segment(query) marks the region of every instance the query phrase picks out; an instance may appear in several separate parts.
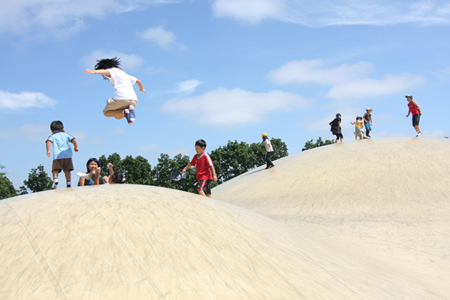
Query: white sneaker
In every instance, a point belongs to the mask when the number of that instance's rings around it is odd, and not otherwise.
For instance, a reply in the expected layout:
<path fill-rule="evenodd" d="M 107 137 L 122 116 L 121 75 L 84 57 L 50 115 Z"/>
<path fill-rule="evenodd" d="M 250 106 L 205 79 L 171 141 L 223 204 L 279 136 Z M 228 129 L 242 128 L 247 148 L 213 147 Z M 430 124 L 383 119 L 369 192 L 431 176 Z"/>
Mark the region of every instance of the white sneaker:
<path fill-rule="evenodd" d="M 79 172 L 78 171 L 77 176 L 79 176 L 80 178 L 91 179 L 90 174 L 85 173 L 81 172 Z"/>
<path fill-rule="evenodd" d="M 56 189 L 58 184 L 58 183 L 57 179 L 56 181 L 53 181 L 53 183 L 51 189 Z"/>
<path fill-rule="evenodd" d="M 421 132 L 417 134 L 416 137 L 419 137 L 422 133 Z"/>

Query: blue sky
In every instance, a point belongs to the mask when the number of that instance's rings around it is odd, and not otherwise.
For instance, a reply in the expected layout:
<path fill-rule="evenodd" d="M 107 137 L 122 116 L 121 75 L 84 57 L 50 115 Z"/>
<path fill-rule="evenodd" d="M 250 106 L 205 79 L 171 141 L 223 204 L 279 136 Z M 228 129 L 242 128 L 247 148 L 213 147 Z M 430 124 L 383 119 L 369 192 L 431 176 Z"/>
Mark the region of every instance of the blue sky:
<path fill-rule="evenodd" d="M 0 86 L 0 162 L 17 189 L 32 169 L 42 164 L 50 175 L 52 159 L 46 156 L 44 141 L 50 133 L 49 126 L 53 120 L 62 120 L 66 130 L 77 138 L 80 151 L 73 156 L 75 171 L 84 171 L 87 158 L 118 152 L 122 157 L 142 155 L 154 166 L 160 153 L 194 155 L 194 141 L 200 138 L 207 140 L 209 152 L 231 140 L 258 142 L 262 132 L 285 140 L 291 154 L 299 152 L 308 139 L 332 138 L 328 124 L 339 111 L 343 117 L 343 133 L 347 143 L 354 140 L 351 122 L 369 106 L 373 108 L 373 137 L 415 136 L 410 119 L 406 119 L 407 109 L 405 95 L 411 93 L 422 109 L 421 127 L 425 137 L 444 137 L 450 134 L 446 118 L 449 107 L 447 98 L 450 79 L 450 2 L 436 0 L 420 1 L 349 0 L 319 1 L 293 0 L 213 0 L 209 1 L 157 0 L 26 0 L 20 1 L 4 0 L 0 13 L 0 60 L 2 68 Z M 103 117 L 102 111 L 106 100 L 115 94 L 112 85 L 98 76 L 83 74 L 84 68 L 93 68 L 97 59 L 116 56 L 121 58 L 124 71 L 140 79 L 148 92 L 142 93 L 136 89 L 139 100 L 136 110 L 137 118 L 132 127 L 124 120 Z"/>

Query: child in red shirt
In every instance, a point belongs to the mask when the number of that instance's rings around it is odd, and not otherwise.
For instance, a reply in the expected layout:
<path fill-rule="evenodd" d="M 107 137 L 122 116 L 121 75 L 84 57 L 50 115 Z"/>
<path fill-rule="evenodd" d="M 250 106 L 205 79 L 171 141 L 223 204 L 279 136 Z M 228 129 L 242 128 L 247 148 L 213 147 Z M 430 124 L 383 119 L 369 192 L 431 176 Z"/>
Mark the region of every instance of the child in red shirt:
<path fill-rule="evenodd" d="M 183 175 L 190 168 L 193 166 L 196 166 L 197 179 L 199 183 L 198 192 L 201 195 L 206 196 L 212 198 L 210 185 L 211 181 L 217 182 L 217 178 L 214 166 L 212 160 L 206 152 L 205 154 L 206 142 L 201 139 L 195 142 L 195 148 L 197 153 L 190 162 L 182 171 Z"/>

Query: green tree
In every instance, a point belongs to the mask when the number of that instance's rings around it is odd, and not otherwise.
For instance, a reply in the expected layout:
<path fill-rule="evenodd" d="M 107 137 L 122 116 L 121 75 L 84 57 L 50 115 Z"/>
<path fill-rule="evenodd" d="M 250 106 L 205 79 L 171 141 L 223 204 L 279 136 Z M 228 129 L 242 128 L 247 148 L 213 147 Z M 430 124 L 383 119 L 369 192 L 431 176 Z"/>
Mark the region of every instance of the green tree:
<path fill-rule="evenodd" d="M 53 182 L 52 180 L 47 174 L 44 170 L 44 166 L 40 165 L 36 168 L 31 170 L 31 171 L 28 176 L 28 180 L 24 180 L 24 184 L 27 188 L 33 192 L 37 192 L 46 190 L 50 190 Z"/>
<path fill-rule="evenodd" d="M 8 174 L 4 172 L 0 172 L 0 200 L 16 196 L 16 191 L 12 182 L 4 175 Z M 4 166 L 0 165 L 0 169 L 4 169 Z"/>
<path fill-rule="evenodd" d="M 126 178 L 126 182 L 132 184 L 152 185 L 153 179 L 151 170 L 151 166 L 148 162 L 148 160 L 141 156 L 134 158 L 131 156 L 127 156 L 122 162 L 122 166 L 125 172 L 124 173 Z M 115 165 L 114 168 L 115 171 Z"/>
<path fill-rule="evenodd" d="M 125 173 L 120 155 L 117 153 L 113 153 L 106 158 L 105 155 L 103 155 L 99 157 L 99 161 L 101 170 L 101 176 L 109 176 L 109 169 L 107 165 L 108 163 L 112 163 L 113 165 L 114 172 L 116 172 Z"/>
<path fill-rule="evenodd" d="M 321 138 L 320 136 L 314 144 L 313 139 L 309 140 L 306 142 L 304 148 L 301 150 L 304 151 L 319 147 L 331 144 L 334 144 L 334 142 L 330 140 L 323 141 Z"/>
<path fill-rule="evenodd" d="M 211 152 L 210 155 L 213 161 L 218 178 L 218 183 L 220 184 L 228 180 L 246 172 L 252 169 L 256 166 L 258 158 L 255 154 L 255 149 L 245 142 L 239 142 L 235 141 L 228 141 L 227 145 L 219 147 Z"/>
<path fill-rule="evenodd" d="M 157 165 L 153 168 L 152 172 L 153 180 L 153 185 L 161 187 L 176 189 L 188 192 L 196 193 L 197 189 L 197 185 L 196 174 L 193 169 L 189 169 L 186 175 L 186 179 L 182 179 L 178 181 L 172 181 L 169 174 L 173 171 L 180 171 L 190 162 L 190 158 L 188 156 L 180 154 L 176 155 L 172 160 L 167 154 L 161 154 L 158 160 Z"/>

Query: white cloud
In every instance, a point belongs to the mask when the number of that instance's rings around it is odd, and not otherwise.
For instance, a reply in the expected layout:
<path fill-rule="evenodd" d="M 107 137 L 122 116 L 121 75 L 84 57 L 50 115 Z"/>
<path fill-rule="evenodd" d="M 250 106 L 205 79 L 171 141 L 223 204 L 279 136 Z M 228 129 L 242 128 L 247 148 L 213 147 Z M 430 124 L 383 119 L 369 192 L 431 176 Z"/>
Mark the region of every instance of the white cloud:
<path fill-rule="evenodd" d="M 10 93 L 6 91 L 0 91 L 0 108 L 5 108 L 13 110 L 16 110 L 24 108 L 37 107 L 41 108 L 44 107 L 51 107 L 55 105 L 56 101 L 42 93 L 36 92 L 23 92 L 19 94 Z"/>
<path fill-rule="evenodd" d="M 235 19 L 245 21 L 251 23 L 256 23 L 268 18 L 272 18 L 277 19 L 280 14 L 281 16 L 286 8 L 283 0 L 216 0 L 213 4 L 213 11 L 217 17 L 231 17 Z"/>
<path fill-rule="evenodd" d="M 269 113 L 277 111 L 292 111 L 306 108 L 314 101 L 295 94 L 276 90 L 265 93 L 256 93 L 244 90 L 238 88 L 230 90 L 223 88 L 218 88 L 199 96 L 181 99 L 172 99 L 163 104 L 161 108 L 164 111 L 178 114 L 182 117 L 188 117 L 194 122 L 204 125 L 211 125 L 217 127 L 234 127 L 245 124 L 254 124 L 262 122 L 266 119 Z"/>
<path fill-rule="evenodd" d="M 405 74 L 396 76 L 386 75 L 384 79 L 380 80 L 369 78 L 365 78 L 352 80 L 333 86 L 327 94 L 326 96 L 334 99 L 357 98 L 362 98 L 383 96 L 393 94 L 413 88 L 425 82 L 425 78 L 422 76 Z"/>
<path fill-rule="evenodd" d="M 373 68 L 372 64 L 365 62 L 361 62 L 351 65 L 344 64 L 340 66 L 327 68 L 324 61 L 320 60 L 305 60 L 299 61 L 295 60 L 287 63 L 280 68 L 270 71 L 267 76 L 269 80 L 277 84 L 304 83 L 335 84 L 362 77 L 363 76 L 367 76 Z"/>
<path fill-rule="evenodd" d="M 227 17 L 250 23 L 256 23 L 266 19 L 271 19 L 313 27 L 322 27 L 336 25 L 366 24 L 371 25 L 388 25 L 412 23 L 417 23 L 425 25 L 434 24 L 450 24 L 450 3 L 445 0 L 403 0 L 399 1 L 377 0 L 328 0 L 321 1 L 299 0 L 215 0 L 212 5 L 216 17 Z"/>
<path fill-rule="evenodd" d="M 195 80 L 191 80 L 180 82 L 179 81 L 178 86 L 176 91 L 177 93 L 188 94 L 193 92 L 196 90 L 197 86 L 201 84 L 201 82 L 197 80 L 193 79 Z"/>
<path fill-rule="evenodd" d="M 22 34 L 28 32 L 33 32 L 34 34 L 48 36 L 48 35 L 61 37 L 76 33 L 81 29 L 85 27 L 84 22 L 86 18 L 100 19 L 110 14 L 116 14 L 139 10 L 148 9 L 151 5 L 167 3 L 178 3 L 183 0 L 95 0 L 97 1 L 86 0 L 2 0 L 0 14 L 0 32 L 15 33 Z"/>
<path fill-rule="evenodd" d="M 353 65 L 343 64 L 339 66 L 328 67 L 323 60 L 305 60 L 301 61 L 293 61 L 289 62 L 277 69 L 270 71 L 267 76 L 269 80 L 276 84 L 307 83 L 313 83 L 330 86 L 330 90 L 326 93 L 326 97 L 334 99 L 358 99 L 362 98 L 384 96 L 411 89 L 425 82 L 425 77 L 418 75 L 405 74 L 397 75 L 387 75 L 382 79 L 374 79 L 369 77 L 370 73 L 373 69 L 373 65 L 367 62 L 359 62 Z"/>
<path fill-rule="evenodd" d="M 141 152 L 151 152 L 159 149 L 159 145 L 155 145 L 154 144 L 150 145 L 142 145 L 137 147 L 136 150 L 136 151 Z"/>
<path fill-rule="evenodd" d="M 166 30 L 161 26 L 157 26 L 159 27 L 150 28 L 138 34 L 143 40 L 154 42 L 164 49 L 169 50 L 187 50 L 186 46 L 176 42 L 176 37 L 174 33 Z"/>
<path fill-rule="evenodd" d="M 126 70 L 134 70 L 138 69 L 143 65 L 144 61 L 142 58 L 134 54 L 126 54 L 115 50 L 109 51 L 98 50 L 94 50 L 88 55 L 81 57 L 80 60 L 84 67 L 87 68 L 93 69 L 96 64 L 98 60 L 105 58 L 111 58 L 116 57 L 120 58 L 121 67 Z"/>

